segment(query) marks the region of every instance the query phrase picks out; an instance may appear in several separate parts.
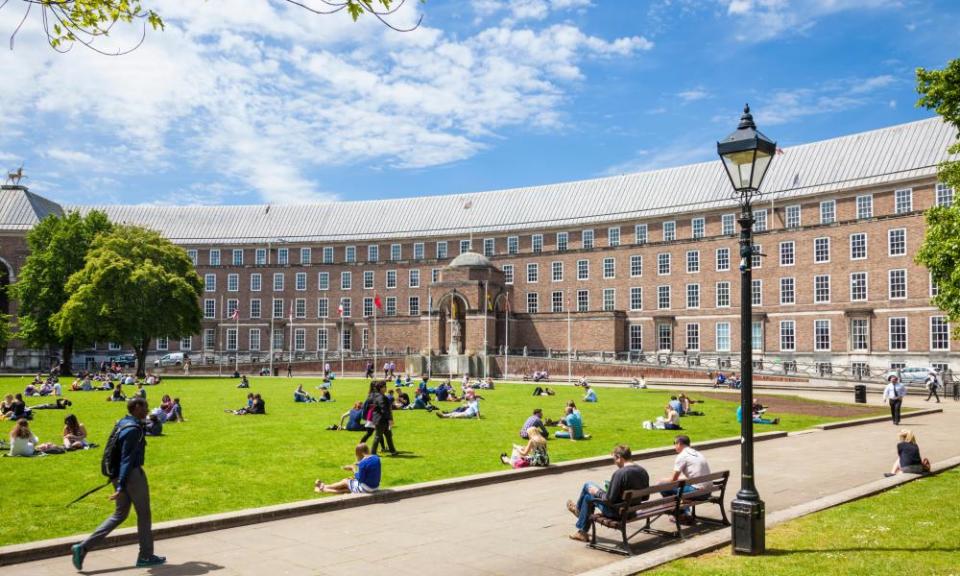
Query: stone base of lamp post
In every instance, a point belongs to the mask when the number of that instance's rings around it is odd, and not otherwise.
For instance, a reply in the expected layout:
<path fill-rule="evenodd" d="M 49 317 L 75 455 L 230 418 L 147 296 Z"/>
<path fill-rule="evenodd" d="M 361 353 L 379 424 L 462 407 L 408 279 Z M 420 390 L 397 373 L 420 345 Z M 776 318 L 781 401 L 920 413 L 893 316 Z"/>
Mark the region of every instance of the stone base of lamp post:
<path fill-rule="evenodd" d="M 745 500 L 737 498 L 731 502 L 732 522 L 732 550 L 734 554 L 753 555 L 763 554 L 765 550 L 765 508 L 762 500 Z"/>

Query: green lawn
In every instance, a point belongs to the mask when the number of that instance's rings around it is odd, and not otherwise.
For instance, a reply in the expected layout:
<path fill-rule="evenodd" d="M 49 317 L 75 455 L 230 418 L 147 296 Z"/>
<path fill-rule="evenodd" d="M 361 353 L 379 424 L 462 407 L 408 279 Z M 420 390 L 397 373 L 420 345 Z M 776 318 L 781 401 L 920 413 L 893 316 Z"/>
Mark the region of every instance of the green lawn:
<path fill-rule="evenodd" d="M 312 498 L 313 479 L 336 480 L 346 476 L 339 466 L 351 462 L 359 433 L 325 431 L 354 401 L 363 399 L 368 385 L 360 380 L 338 381 L 333 388 L 334 403 L 296 404 L 291 400 L 295 383 L 303 381 L 312 392 L 318 379 L 252 378 L 252 391 L 262 393 L 267 403 L 268 416 L 233 416 L 223 410 L 243 406 L 247 391 L 234 388 L 237 381 L 228 379 L 166 379 L 162 385 L 148 388 L 148 400 L 153 407 L 165 392 L 181 398 L 187 422 L 167 425 L 164 437 L 149 439 L 146 468 L 151 486 L 154 522 Z M 518 428 L 534 407 L 542 407 L 547 417 L 559 418 L 565 400 L 581 397 L 580 391 L 560 386 L 555 397 L 532 397 L 530 385 L 505 385 L 483 394 L 481 421 L 442 420 L 424 411 L 397 412 L 394 433 L 397 449 L 411 452 L 410 457 L 385 460 L 383 486 L 393 486 L 502 469 L 497 456 L 518 441 Z M 0 459 L 0 507 L 5 519 L 0 525 L 0 545 L 81 533 L 91 530 L 110 510 L 105 490 L 66 510 L 64 504 L 102 481 L 99 469 L 101 448 L 55 456 Z M 670 445 L 673 432 L 642 430 L 640 422 L 661 414 L 669 392 L 598 388 L 600 403 L 580 406 L 591 441 L 550 441 L 550 452 L 553 462 L 607 454 L 614 444 L 624 441 L 636 449 Z M 91 440 L 103 445 L 114 422 L 126 412 L 124 404 L 105 402 L 107 392 L 67 393 L 74 404 L 70 411 L 37 411 L 31 427 L 42 441 L 60 442 L 63 418 L 71 411 L 86 425 Z M 684 418 L 684 427 L 695 441 L 739 435 L 734 403 L 710 399 L 702 408 L 708 416 Z M 777 429 L 796 430 L 832 419 L 813 416 L 780 414 L 784 419 Z M 1 377 L 0 394 L 22 391 L 27 378 Z M 6 437 L 12 424 L 3 422 Z M 30 399 L 27 405 L 40 403 L 42 399 Z"/>
<path fill-rule="evenodd" d="M 732 556 L 728 550 L 676 561 L 649 573 L 658 576 L 728 576 L 751 574 L 786 576 L 861 575 L 877 576 L 942 575 L 960 575 L 960 512 L 955 491 L 960 484 L 960 468 L 919 480 L 867 499 L 861 500 L 780 525 L 767 533 L 768 554 L 761 557 Z"/>

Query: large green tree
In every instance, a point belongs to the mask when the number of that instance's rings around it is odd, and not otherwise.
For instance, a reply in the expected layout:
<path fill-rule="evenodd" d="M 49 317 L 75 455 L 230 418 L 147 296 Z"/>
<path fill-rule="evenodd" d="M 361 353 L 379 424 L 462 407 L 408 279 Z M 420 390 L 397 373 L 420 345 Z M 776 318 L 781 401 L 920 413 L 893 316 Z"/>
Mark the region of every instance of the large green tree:
<path fill-rule="evenodd" d="M 917 262 L 926 266 L 939 289 L 933 300 L 936 305 L 947 313 L 955 328 L 955 336 L 960 337 L 960 205 L 955 202 L 949 206 L 935 206 L 926 212 L 926 229 L 924 241 L 916 257 Z M 960 59 L 954 59 L 943 70 L 929 70 L 922 68 L 917 69 L 917 91 L 921 96 L 916 105 L 935 111 L 947 122 L 957 129 L 960 137 Z M 953 188 L 955 194 L 960 192 L 960 162 L 948 159 L 939 166 L 938 175 L 941 182 Z M 960 139 L 947 148 L 951 155 L 960 155 Z"/>
<path fill-rule="evenodd" d="M 18 338 L 33 348 L 57 347 L 61 349 L 63 364 L 63 374 L 72 374 L 72 359 L 75 343 L 84 341 L 75 333 L 60 331 L 51 321 L 53 315 L 59 312 L 69 295 L 66 285 L 69 278 L 84 267 L 87 254 L 96 236 L 109 231 L 112 226 L 104 212 L 93 211 L 83 216 L 76 212 L 71 212 L 61 217 L 52 215 L 45 218 L 29 231 L 26 238 L 29 254 L 21 270 L 17 282 L 10 287 L 10 293 L 18 302 Z"/>
<path fill-rule="evenodd" d="M 154 231 L 134 226 L 123 225 L 116 227 L 109 233 L 98 236 L 86 259 L 85 266 L 73 275 L 65 285 L 70 297 L 52 320 L 61 334 L 83 334 L 85 338 L 127 343 L 133 347 L 137 360 L 136 372 L 139 377 L 145 376 L 146 354 L 151 342 L 158 337 L 182 338 L 199 332 L 201 316 L 199 305 L 202 282 L 186 252 Z"/>
<path fill-rule="evenodd" d="M 13 326 L 11 320 L 11 315 L 0 313 L 0 367 L 5 366 L 8 346 L 10 341 L 13 337 Z"/>
<path fill-rule="evenodd" d="M 114 55 L 126 53 L 135 49 L 143 42 L 147 29 L 163 29 L 164 23 L 161 15 L 149 7 L 151 0 L 15 0 L 12 5 L 8 1 L 0 0 L 0 11 L 5 7 L 12 9 L 18 5 L 23 8 L 23 22 L 33 13 L 39 18 L 42 28 L 51 47 L 62 52 L 68 51 L 76 42 L 98 52 Z M 392 25 L 388 19 L 407 0 L 277 0 L 300 8 L 315 15 L 328 15 L 344 11 L 355 21 L 364 14 L 371 15 L 388 27 L 398 31 L 409 31 L 419 26 L 419 20 L 413 28 L 402 29 Z M 123 25 L 142 24 L 142 34 L 139 42 L 132 46 L 121 47 L 117 50 L 109 50 L 94 43 L 100 38 L 107 36 L 117 23 Z M 10 36 L 11 49 L 20 26 Z"/>

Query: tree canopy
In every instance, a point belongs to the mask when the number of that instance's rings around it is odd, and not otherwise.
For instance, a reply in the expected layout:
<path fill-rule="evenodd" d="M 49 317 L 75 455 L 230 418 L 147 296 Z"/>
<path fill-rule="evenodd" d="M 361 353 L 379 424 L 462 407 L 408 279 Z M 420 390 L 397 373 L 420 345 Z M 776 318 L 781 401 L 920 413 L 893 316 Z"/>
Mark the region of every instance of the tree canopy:
<path fill-rule="evenodd" d="M 159 337 L 181 338 L 199 333 L 201 315 L 199 305 L 202 282 L 186 252 L 154 231 L 139 227 L 123 225 L 97 237 L 87 257 L 84 267 L 71 276 L 65 287 L 69 296 L 61 310 L 51 319 L 60 334 L 82 334 L 86 340 L 107 340 L 131 344 L 137 356 L 137 376 L 145 376 L 145 358 L 151 342 Z"/>
<path fill-rule="evenodd" d="M 938 293 L 932 300 L 940 309 L 945 311 L 953 324 L 955 335 L 960 337 L 960 206 L 955 202 L 949 206 L 936 206 L 927 211 L 926 218 L 926 229 L 924 241 L 916 256 L 916 261 L 927 267 L 931 274 L 931 279 L 938 287 Z M 957 129 L 960 137 L 960 59 L 954 59 L 943 70 L 929 70 L 922 68 L 917 69 L 917 91 L 921 95 L 916 105 L 935 111 L 947 122 Z M 960 189 L 960 162 L 947 160 L 939 165 L 938 176 L 940 181 L 954 190 L 954 196 Z M 960 154 L 960 138 L 947 149 L 950 154 Z"/>
<path fill-rule="evenodd" d="M 51 47 L 62 52 L 69 51 L 76 42 L 99 53 L 114 55 L 124 54 L 136 49 L 144 41 L 147 29 L 162 30 L 165 25 L 161 15 L 151 8 L 145 6 L 150 0 L 19 0 L 18 4 L 24 7 L 24 14 L 20 24 L 10 35 L 10 45 L 12 50 L 16 34 L 36 6 L 44 32 Z M 391 29 L 399 31 L 409 31 L 419 27 L 420 21 L 408 29 L 399 28 L 391 24 L 388 18 L 402 6 L 406 0 L 277 0 L 290 4 L 317 15 L 328 15 L 346 11 L 356 22 L 363 14 L 369 14 Z M 140 24 L 142 28 L 140 39 L 133 45 L 109 52 L 94 43 L 100 38 L 109 36 L 111 31 L 118 23 L 122 25 Z M 8 5 L 9 1 L 0 1 L 0 11 Z"/>
<path fill-rule="evenodd" d="M 77 337 L 76 333 L 60 332 L 51 320 L 68 299 L 67 282 L 72 275 L 84 267 L 86 256 L 97 235 L 111 230 L 112 226 L 104 212 L 93 211 L 84 216 L 75 211 L 60 217 L 52 215 L 45 218 L 29 231 L 26 238 L 29 254 L 20 272 L 17 282 L 10 286 L 10 293 L 18 302 L 18 338 L 32 348 L 57 347 L 62 348 L 63 373 L 71 374 L 71 360 Z"/>

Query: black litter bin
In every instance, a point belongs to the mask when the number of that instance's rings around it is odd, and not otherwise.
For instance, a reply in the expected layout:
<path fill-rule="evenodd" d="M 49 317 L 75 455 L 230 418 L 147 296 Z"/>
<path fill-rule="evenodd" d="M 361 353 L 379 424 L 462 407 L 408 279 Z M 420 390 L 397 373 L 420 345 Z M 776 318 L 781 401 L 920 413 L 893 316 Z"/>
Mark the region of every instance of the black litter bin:
<path fill-rule="evenodd" d="M 867 403 L 867 389 L 866 385 L 862 384 L 858 384 L 854 386 L 855 392 L 855 403 Z"/>
<path fill-rule="evenodd" d="M 960 401 L 960 383 L 954 383 L 953 386 L 953 399 L 956 401 Z"/>

